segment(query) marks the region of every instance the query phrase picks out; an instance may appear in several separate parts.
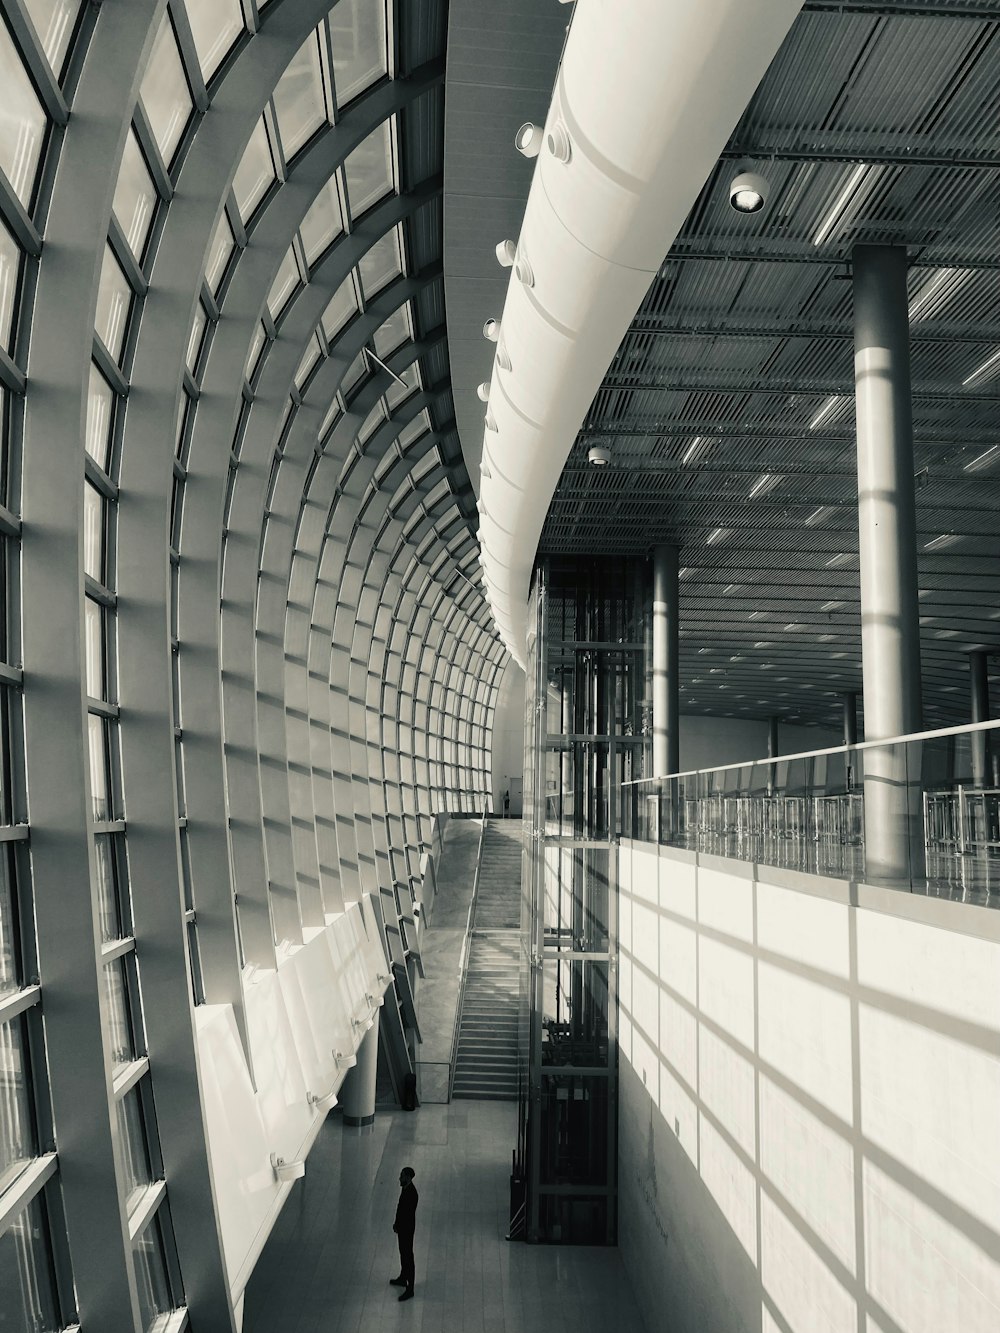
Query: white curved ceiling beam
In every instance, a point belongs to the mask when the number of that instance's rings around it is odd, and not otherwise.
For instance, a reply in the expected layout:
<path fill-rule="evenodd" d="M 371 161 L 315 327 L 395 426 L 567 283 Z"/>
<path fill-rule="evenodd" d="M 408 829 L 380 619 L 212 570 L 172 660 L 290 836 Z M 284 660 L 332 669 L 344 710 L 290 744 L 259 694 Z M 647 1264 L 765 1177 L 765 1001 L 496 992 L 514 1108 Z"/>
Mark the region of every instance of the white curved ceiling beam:
<path fill-rule="evenodd" d="M 545 142 L 537 161 L 507 295 L 487 411 L 480 504 L 483 574 L 497 626 L 511 654 L 524 666 L 527 591 L 538 540 L 555 486 L 590 402 L 636 309 L 735 125 L 801 7 L 798 0 L 633 0 L 625 7 L 583 2 L 577 6 L 546 123 Z"/>

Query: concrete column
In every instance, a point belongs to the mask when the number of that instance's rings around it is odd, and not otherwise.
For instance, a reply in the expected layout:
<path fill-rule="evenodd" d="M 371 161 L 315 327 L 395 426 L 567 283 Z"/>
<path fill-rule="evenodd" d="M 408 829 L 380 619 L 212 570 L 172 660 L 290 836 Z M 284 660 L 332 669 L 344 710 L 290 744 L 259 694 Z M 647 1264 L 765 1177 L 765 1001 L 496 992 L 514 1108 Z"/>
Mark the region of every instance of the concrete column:
<path fill-rule="evenodd" d="M 989 721 L 990 715 L 987 654 L 981 650 L 970 653 L 970 669 L 971 719 L 973 723 Z M 978 788 L 985 786 L 990 769 L 989 762 L 989 733 L 981 732 L 972 734 L 971 747 L 973 785 Z"/>
<path fill-rule="evenodd" d="M 921 688 L 911 402 L 905 248 L 858 244 L 853 251 L 853 277 L 862 655 L 867 741 L 917 732 L 921 726 Z M 866 867 L 868 877 L 895 879 L 922 878 L 924 867 L 918 746 L 864 751 Z"/>
<path fill-rule="evenodd" d="M 653 552 L 653 629 L 652 645 L 653 659 L 652 693 L 653 723 L 652 776 L 659 777 L 679 770 L 679 649 L 678 628 L 679 600 L 678 575 L 678 550 L 674 545 L 658 545 Z"/>
<path fill-rule="evenodd" d="M 373 1018 L 373 1025 L 366 1034 L 357 1052 L 357 1064 L 348 1072 L 339 1095 L 345 1126 L 359 1126 L 371 1124 L 374 1120 L 375 1106 L 377 1059 L 380 1009 L 376 1009 Z"/>

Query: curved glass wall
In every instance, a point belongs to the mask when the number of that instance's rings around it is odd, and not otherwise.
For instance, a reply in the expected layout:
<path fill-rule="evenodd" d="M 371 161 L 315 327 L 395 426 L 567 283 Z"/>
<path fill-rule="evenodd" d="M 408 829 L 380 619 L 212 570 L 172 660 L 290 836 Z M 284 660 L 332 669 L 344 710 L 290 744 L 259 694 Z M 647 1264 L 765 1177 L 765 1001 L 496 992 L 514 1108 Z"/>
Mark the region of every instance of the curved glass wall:
<path fill-rule="evenodd" d="M 330 9 L 246 0 L 147 0 L 97 8 L 76 0 L 5 0 L 0 26 L 0 73 L 5 91 L 0 138 L 0 903 L 0 1315 L 18 1327 L 225 1328 L 244 1279 L 227 1267 L 206 1139 L 212 1103 L 202 1061 L 202 1009 L 225 1008 L 247 1059 L 255 1036 L 246 993 L 326 932 L 368 932 L 358 959 L 343 961 L 353 990 L 389 983 L 383 1026 L 400 1080 L 410 1061 L 408 963 L 419 951 L 420 861 L 439 815 L 487 806 L 493 707 L 505 660 L 479 588 L 472 499 L 455 432 L 444 334 L 440 250 L 443 22 L 412 18 L 409 3 L 344 0 Z M 343 1030 L 356 1042 L 355 1002 L 344 992 Z"/>

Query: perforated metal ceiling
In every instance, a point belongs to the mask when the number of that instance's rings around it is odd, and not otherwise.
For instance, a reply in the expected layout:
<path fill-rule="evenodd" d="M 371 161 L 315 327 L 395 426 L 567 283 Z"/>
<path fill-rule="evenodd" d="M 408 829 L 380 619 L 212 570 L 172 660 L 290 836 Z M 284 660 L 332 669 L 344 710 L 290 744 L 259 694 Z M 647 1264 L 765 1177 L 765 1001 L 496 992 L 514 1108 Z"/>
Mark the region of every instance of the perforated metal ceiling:
<path fill-rule="evenodd" d="M 814 0 L 807 4 L 739 124 L 613 361 L 564 471 L 541 540 L 541 551 L 646 551 L 662 540 L 680 545 L 683 710 L 838 725 L 841 691 L 861 690 L 850 254 L 854 242 L 893 243 L 908 247 L 924 703 L 927 726 L 969 720 L 967 653 L 976 647 L 1000 651 L 1000 154 L 1000 6 L 968 0 Z M 738 215 L 728 206 L 728 184 L 741 163 L 767 177 L 771 197 L 760 215 Z M 599 441 L 612 447 L 613 463 L 602 470 L 587 465 L 587 449 Z"/>

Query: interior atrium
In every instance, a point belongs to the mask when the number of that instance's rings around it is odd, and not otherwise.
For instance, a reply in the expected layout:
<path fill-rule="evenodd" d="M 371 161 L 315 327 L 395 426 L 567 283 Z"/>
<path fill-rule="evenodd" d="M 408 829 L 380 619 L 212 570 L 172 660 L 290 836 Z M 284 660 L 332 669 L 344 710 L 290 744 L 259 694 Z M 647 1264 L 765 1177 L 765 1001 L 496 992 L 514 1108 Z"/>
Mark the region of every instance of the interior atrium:
<path fill-rule="evenodd" d="M 1000 723 L 1000 72 L 998 0 L 42 0 L 0 0 L 0 1333 L 289 1333 L 418 1325 L 428 1333 L 654 1333 L 994 1333 L 1000 1314 Z M 404 1152 L 421 1188 L 415 1304 L 400 1306 L 381 1269 Z"/>

